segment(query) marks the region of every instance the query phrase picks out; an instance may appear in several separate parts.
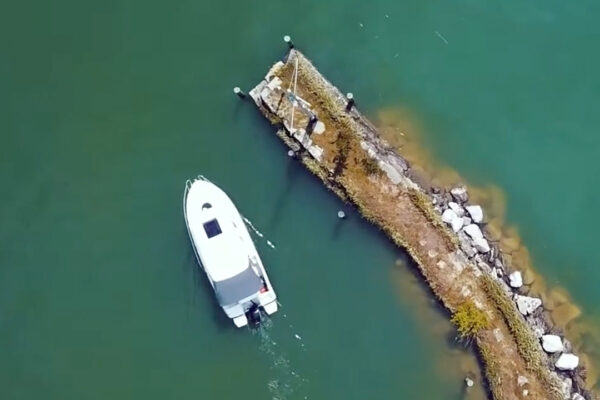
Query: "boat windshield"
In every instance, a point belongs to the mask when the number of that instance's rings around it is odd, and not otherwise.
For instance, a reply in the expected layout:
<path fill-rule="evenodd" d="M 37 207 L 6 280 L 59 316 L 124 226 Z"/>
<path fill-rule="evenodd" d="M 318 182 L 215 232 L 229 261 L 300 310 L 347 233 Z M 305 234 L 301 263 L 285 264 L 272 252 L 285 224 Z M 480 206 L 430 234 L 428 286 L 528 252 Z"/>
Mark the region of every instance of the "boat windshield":
<path fill-rule="evenodd" d="M 223 306 L 234 304 L 241 300 L 246 298 L 258 292 L 263 286 L 262 281 L 250 266 L 249 267 L 240 273 L 228 279 L 214 282 L 216 295 L 220 305 Z"/>

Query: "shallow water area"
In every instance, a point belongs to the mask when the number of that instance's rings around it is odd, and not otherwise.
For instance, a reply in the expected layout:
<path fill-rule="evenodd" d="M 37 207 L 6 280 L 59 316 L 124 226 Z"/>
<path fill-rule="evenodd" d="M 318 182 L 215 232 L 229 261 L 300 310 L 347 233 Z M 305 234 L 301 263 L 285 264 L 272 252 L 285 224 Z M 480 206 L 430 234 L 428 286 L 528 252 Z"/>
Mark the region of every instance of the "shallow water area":
<path fill-rule="evenodd" d="M 594 387 L 598 383 L 597 366 L 599 361 L 597 347 L 600 342 L 600 327 L 592 316 L 583 314 L 581 308 L 577 306 L 565 287 L 556 286 L 549 287 L 545 278 L 534 266 L 529 250 L 523 242 L 516 225 L 510 224 L 506 219 L 507 197 L 501 188 L 492 184 L 482 187 L 472 185 L 454 169 L 435 158 L 424 142 L 422 127 L 412 114 L 403 108 L 386 108 L 379 112 L 377 120 L 382 137 L 393 147 L 406 157 L 417 175 L 425 182 L 431 182 L 438 187 L 449 188 L 459 184 L 466 184 L 469 192 L 469 203 L 480 204 L 484 209 L 486 220 L 486 228 L 505 254 L 505 258 L 511 267 L 510 271 L 520 270 L 523 274 L 526 292 L 543 300 L 544 307 L 547 311 L 558 332 L 564 332 L 582 358 L 582 362 L 586 369 L 588 389 Z"/>

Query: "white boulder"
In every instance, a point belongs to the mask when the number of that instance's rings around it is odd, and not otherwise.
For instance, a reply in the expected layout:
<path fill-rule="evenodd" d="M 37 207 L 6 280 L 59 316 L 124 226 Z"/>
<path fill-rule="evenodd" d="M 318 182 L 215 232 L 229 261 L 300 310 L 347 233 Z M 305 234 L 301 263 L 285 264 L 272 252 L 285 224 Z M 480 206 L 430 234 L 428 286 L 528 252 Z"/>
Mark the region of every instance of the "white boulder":
<path fill-rule="evenodd" d="M 488 242 L 487 241 L 487 240 L 482 237 L 481 238 L 477 238 L 473 240 L 473 245 L 479 252 L 483 253 L 487 253 L 490 251 L 490 247 Z"/>
<path fill-rule="evenodd" d="M 442 221 L 446 223 L 451 223 L 452 220 L 458 217 L 454 211 L 450 209 L 446 209 L 442 214 Z"/>
<path fill-rule="evenodd" d="M 509 285 L 513 288 L 519 288 L 523 286 L 523 279 L 522 275 L 520 271 L 515 271 L 509 275 Z"/>
<path fill-rule="evenodd" d="M 542 346 L 544 350 L 548 353 L 552 353 L 561 352 L 565 349 L 563 345 L 562 340 L 559 336 L 555 335 L 548 334 L 542 336 Z"/>
<path fill-rule="evenodd" d="M 571 400 L 586 400 L 582 395 L 578 393 L 574 393 Z"/>
<path fill-rule="evenodd" d="M 542 305 L 541 299 L 532 297 L 517 295 L 516 298 L 516 303 L 519 310 L 523 315 L 528 315 L 533 313 L 536 309 Z"/>
<path fill-rule="evenodd" d="M 482 223 L 484 218 L 483 217 L 483 211 L 480 205 L 471 205 L 471 206 L 467 206 L 465 207 L 468 213 L 472 219 L 474 223 Z"/>
<path fill-rule="evenodd" d="M 558 359 L 555 364 L 555 368 L 562 370 L 573 370 L 578 367 L 579 363 L 579 357 L 573 354 L 569 353 L 563 353 Z"/>
<path fill-rule="evenodd" d="M 452 228 L 454 232 L 458 232 L 462 227 L 463 226 L 463 222 L 462 218 L 457 215 L 456 212 L 451 209 L 447 209 L 443 212 L 442 217 L 442 221 L 450 225 L 451 225 Z"/>
<path fill-rule="evenodd" d="M 473 224 L 471 224 L 466 226 L 462 229 L 469 235 L 473 240 L 477 239 L 481 239 L 483 238 L 483 234 L 481 230 L 478 225 Z"/>
<path fill-rule="evenodd" d="M 462 186 L 458 186 L 450 190 L 451 195 L 455 198 L 453 199 L 457 200 L 459 202 L 463 203 L 468 201 L 468 196 L 467 192 L 466 187 Z"/>
<path fill-rule="evenodd" d="M 465 215 L 465 211 L 463 207 L 461 207 L 458 203 L 454 202 L 449 202 L 448 205 L 448 207 L 454 211 L 459 217 L 463 217 Z"/>

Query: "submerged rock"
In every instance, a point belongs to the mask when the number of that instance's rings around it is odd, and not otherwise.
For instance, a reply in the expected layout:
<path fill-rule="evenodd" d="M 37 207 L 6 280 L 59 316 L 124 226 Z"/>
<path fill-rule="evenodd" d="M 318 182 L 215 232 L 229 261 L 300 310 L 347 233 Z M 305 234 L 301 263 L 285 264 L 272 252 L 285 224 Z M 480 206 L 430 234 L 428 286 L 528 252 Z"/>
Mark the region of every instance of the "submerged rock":
<path fill-rule="evenodd" d="M 562 340 L 559 336 L 555 335 L 548 334 L 542 336 L 542 347 L 546 352 L 550 353 L 563 352 L 564 348 Z"/>
<path fill-rule="evenodd" d="M 573 370 L 578 367 L 579 363 L 579 357 L 573 354 L 569 353 L 563 353 L 558 359 L 555 364 L 555 367 L 560 370 Z"/>
<path fill-rule="evenodd" d="M 519 288 L 523 286 L 523 280 L 522 275 L 520 271 L 515 271 L 509 275 L 509 285 L 513 288 Z"/>
<path fill-rule="evenodd" d="M 471 205 L 471 206 L 467 206 L 465 207 L 470 216 L 475 223 L 482 223 L 483 221 L 483 211 L 480 205 Z"/>
<path fill-rule="evenodd" d="M 452 188 L 450 192 L 454 199 L 460 203 L 464 203 L 468 201 L 468 196 L 466 187 L 462 186 L 459 186 Z"/>
<path fill-rule="evenodd" d="M 516 303 L 519 310 L 523 315 L 529 315 L 533 313 L 536 309 L 542 305 L 541 299 L 532 297 L 517 295 L 516 298 Z"/>

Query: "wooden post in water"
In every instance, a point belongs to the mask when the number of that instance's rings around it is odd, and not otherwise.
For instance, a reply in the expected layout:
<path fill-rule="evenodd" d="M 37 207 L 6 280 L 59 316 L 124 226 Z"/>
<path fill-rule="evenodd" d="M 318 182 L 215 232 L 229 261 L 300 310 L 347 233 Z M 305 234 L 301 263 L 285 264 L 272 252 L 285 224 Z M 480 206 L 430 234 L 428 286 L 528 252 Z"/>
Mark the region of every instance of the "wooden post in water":
<path fill-rule="evenodd" d="M 239 97 L 243 99 L 247 96 L 246 95 L 238 86 L 234 87 L 233 92 Z"/>
<path fill-rule="evenodd" d="M 353 98 L 353 93 L 349 92 L 346 95 L 347 100 L 346 111 L 350 111 L 351 110 L 355 103 L 354 96 Z"/>

